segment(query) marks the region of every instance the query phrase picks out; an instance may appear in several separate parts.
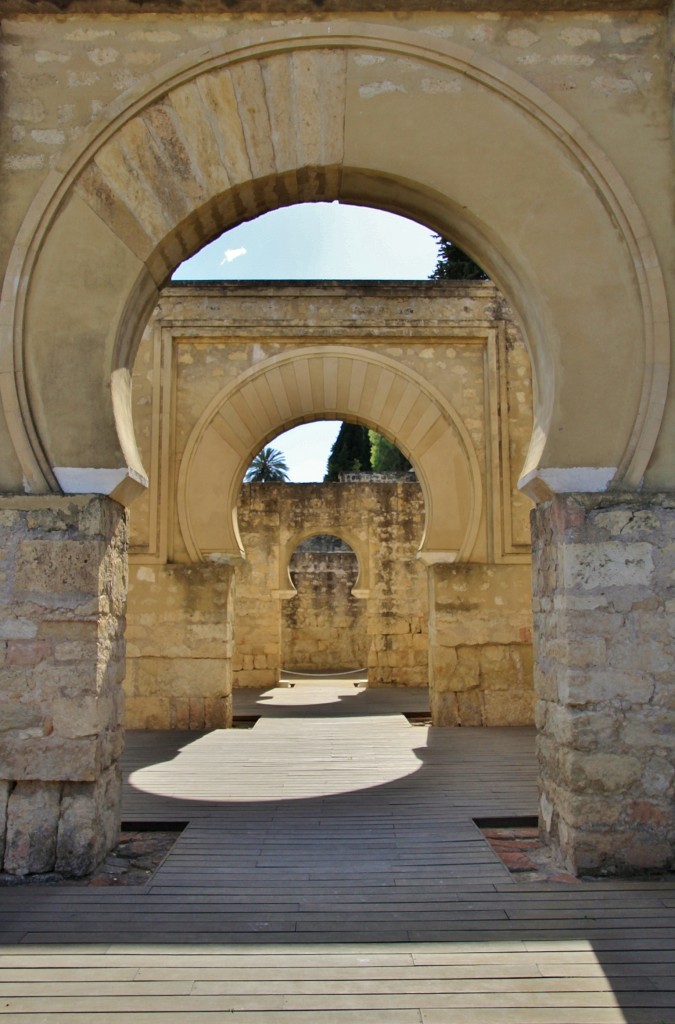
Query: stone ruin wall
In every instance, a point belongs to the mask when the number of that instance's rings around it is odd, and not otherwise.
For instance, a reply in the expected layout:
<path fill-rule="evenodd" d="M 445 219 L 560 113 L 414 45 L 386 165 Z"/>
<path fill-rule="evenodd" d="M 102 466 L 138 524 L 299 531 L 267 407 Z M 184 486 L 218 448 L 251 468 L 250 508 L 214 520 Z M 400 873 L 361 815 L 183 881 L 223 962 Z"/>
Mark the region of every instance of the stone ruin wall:
<path fill-rule="evenodd" d="M 369 685 L 427 686 L 428 682 L 427 571 L 416 557 L 424 525 L 424 504 L 417 483 L 360 483 L 244 485 L 239 508 L 241 529 L 248 560 L 238 571 L 235 635 L 234 684 L 242 686 L 275 685 L 281 668 L 323 670 L 368 667 Z M 287 572 L 295 539 L 319 533 L 340 536 L 356 551 L 360 572 L 355 595 L 347 595 L 344 581 L 339 605 L 325 598 L 318 606 L 315 591 L 294 592 Z M 286 586 L 275 591 L 270 584 L 274 577 Z M 269 653 L 271 636 L 278 640 L 274 653 Z M 327 647 L 329 637 L 336 646 Z M 356 640 L 352 626 L 359 631 Z"/>
<path fill-rule="evenodd" d="M 617 492 L 605 495 L 563 494 L 533 513 L 533 545 L 537 557 L 532 605 L 539 638 L 536 655 L 537 713 L 541 832 L 570 869 L 578 872 L 631 871 L 672 865 L 675 834 L 672 817 L 675 768 L 673 761 L 673 656 L 675 644 L 675 500 L 672 495 L 639 495 Z"/>
<path fill-rule="evenodd" d="M 127 518 L 120 504 L 98 496 L 51 497 L 3 498 L 0 503 L 0 676 L 0 869 L 11 874 L 62 872 L 81 876 L 92 870 L 116 840 L 119 831 L 120 755 L 123 745 L 124 612 L 127 586 L 126 558 Z"/>
<path fill-rule="evenodd" d="M 297 597 L 282 603 L 281 644 L 283 666 L 291 672 L 319 674 L 340 671 L 350 672 L 366 668 L 368 657 L 368 637 L 364 602 L 352 595 L 358 576 L 358 560 L 351 550 L 296 550 L 289 566 L 289 573 Z"/>
<path fill-rule="evenodd" d="M 367 570 L 352 601 L 364 607 L 370 685 L 428 685 L 436 723 L 474 725 L 521 724 L 533 721 L 528 501 L 517 489 L 517 479 L 530 440 L 532 415 L 531 371 L 526 351 L 503 300 L 491 284 L 315 284 L 180 285 L 167 288 L 144 335 L 134 373 L 135 425 L 143 459 L 151 474 L 151 490 L 134 504 L 131 517 L 130 585 L 127 634 L 126 723 L 133 728 L 217 728 L 231 721 L 231 686 L 270 686 L 278 681 L 280 666 L 291 667 L 294 651 L 281 652 L 282 622 L 295 614 L 307 629 L 308 619 L 285 571 L 294 545 L 312 533 L 335 531 L 336 524 Z M 191 562 L 183 540 L 174 491 L 186 442 L 208 402 L 262 360 L 313 346 L 362 342 L 365 330 L 368 346 L 439 387 L 461 419 L 476 452 L 485 496 L 475 544 L 467 563 L 424 563 L 415 558 L 424 528 L 424 507 L 417 485 L 344 483 L 329 489 L 320 485 L 244 486 L 238 505 L 238 519 L 246 560 L 235 566 Z M 291 499 L 297 488 L 304 496 L 301 502 Z"/>
<path fill-rule="evenodd" d="M 131 567 L 127 628 L 127 658 L 125 684 L 126 728 L 171 729 L 221 728 L 231 724 L 234 587 L 234 571 L 230 566 L 194 565 L 169 563 L 164 565 L 140 565 Z"/>

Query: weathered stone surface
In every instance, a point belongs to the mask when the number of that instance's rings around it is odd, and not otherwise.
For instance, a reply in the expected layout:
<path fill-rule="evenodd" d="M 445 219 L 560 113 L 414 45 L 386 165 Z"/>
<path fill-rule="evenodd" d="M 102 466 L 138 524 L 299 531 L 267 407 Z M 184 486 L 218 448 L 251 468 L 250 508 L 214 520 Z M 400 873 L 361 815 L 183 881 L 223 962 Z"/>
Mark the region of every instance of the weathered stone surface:
<path fill-rule="evenodd" d="M 79 877 L 92 871 L 114 845 L 118 839 L 120 820 L 119 816 L 121 777 L 119 767 L 115 764 L 106 770 L 93 783 L 68 783 L 64 785 L 55 851 L 55 870 L 74 877 Z"/>
<path fill-rule="evenodd" d="M 53 870 L 56 856 L 56 841 L 61 799 L 61 784 L 57 782 L 47 783 L 41 781 L 17 782 L 12 791 L 7 804 L 7 818 L 5 851 L 3 868 L 7 872 L 21 875 Z"/>
<path fill-rule="evenodd" d="M 31 735 L 31 729 L 12 732 L 6 732 L 0 735 L 0 777 L 19 780 L 34 780 L 38 779 L 53 780 L 93 780 L 96 776 L 100 759 L 98 737 L 90 737 L 71 739 L 57 736 L 53 732 L 49 735 Z"/>
<path fill-rule="evenodd" d="M 378 0 L 376 10 L 406 15 L 413 11 L 471 12 L 489 13 L 499 11 L 512 14 L 511 0 Z M 298 15 L 311 15 L 316 13 L 316 0 L 239 0 L 238 13 Z M 560 12 L 605 11 L 608 0 L 519 0 L 518 10 L 524 12 Z M 324 0 L 321 6 L 322 13 L 370 13 L 373 9 L 373 0 Z M 160 14 L 193 13 L 190 0 L 144 0 L 144 12 Z M 39 0 L 41 13 L 79 12 L 87 9 L 86 0 Z M 661 10 L 666 6 L 667 0 L 612 0 L 612 7 L 618 11 L 650 11 Z M 5 14 L 35 14 L 35 0 L 4 0 Z M 138 13 L 135 0 L 115 0 L 112 9 L 118 14 Z M 201 0 L 200 13 L 221 14 L 222 0 Z M 578 29 L 570 33 L 568 40 L 572 45 L 581 45 L 575 40 L 580 37 L 586 41 L 595 38 L 589 30 Z M 638 26 L 633 33 L 635 39 L 640 39 L 644 33 Z M 212 31 L 216 39 L 223 30 L 216 27 Z M 174 33 L 165 33 L 168 39 L 173 41 Z M 626 34 L 626 42 L 634 37 Z M 518 40 L 511 45 L 523 45 Z"/>
<path fill-rule="evenodd" d="M 533 512 L 535 637 L 537 642 L 538 744 L 541 784 L 541 820 L 543 834 L 570 871 L 606 872 L 666 868 L 673 864 L 675 833 L 672 798 L 675 724 L 667 705 L 673 690 L 672 666 L 675 662 L 675 642 L 666 623 L 675 559 L 671 538 L 675 523 L 675 510 L 669 496 L 629 494 L 575 495 L 558 497 Z"/>
<path fill-rule="evenodd" d="M 102 543 L 95 541 L 58 539 L 25 541 L 19 545 L 16 584 L 18 591 L 47 595 L 91 594 L 98 592 L 100 566 L 105 550 Z"/>
<path fill-rule="evenodd" d="M 234 571 L 232 566 L 194 565 L 138 566 L 132 572 L 129 602 L 130 638 L 125 683 L 127 728 L 182 729 L 222 728 L 231 725 L 231 707 L 234 595 Z"/>
<path fill-rule="evenodd" d="M 4 643 L 0 672 L 0 691 L 3 703 L 0 731 L 0 777 L 15 783 L 7 808 L 7 846 L 4 869 L 18 874 L 53 869 L 60 812 L 70 805 L 60 806 L 61 787 L 76 784 L 96 789 L 99 779 L 116 763 L 121 750 L 122 680 L 124 673 L 124 607 L 127 582 L 126 563 L 127 528 L 125 510 L 107 498 L 86 495 L 68 498 L 0 498 L 4 574 L 0 576 L 0 630 Z M 67 852 L 60 855 L 60 869 L 68 874 Z M 98 827 L 99 840 L 104 846 L 110 831 Z M 107 787 L 112 801 L 116 791 Z"/>

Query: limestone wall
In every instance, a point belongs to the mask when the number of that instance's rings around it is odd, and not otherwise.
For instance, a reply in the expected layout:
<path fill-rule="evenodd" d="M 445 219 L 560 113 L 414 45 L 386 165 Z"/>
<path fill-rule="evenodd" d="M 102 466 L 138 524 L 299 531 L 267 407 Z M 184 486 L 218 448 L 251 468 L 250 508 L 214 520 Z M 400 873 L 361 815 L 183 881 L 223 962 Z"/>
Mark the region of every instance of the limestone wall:
<path fill-rule="evenodd" d="M 675 832 L 673 822 L 675 708 L 673 698 L 673 666 L 675 659 L 673 576 L 675 569 L 675 501 L 672 496 L 620 494 L 601 496 L 571 493 L 533 512 L 534 572 L 534 613 L 537 632 L 536 671 L 538 744 L 541 778 L 541 832 L 570 871 L 608 872 L 666 868 L 673 865 Z"/>
<path fill-rule="evenodd" d="M 270 484 L 244 485 L 239 507 L 242 536 L 248 560 L 237 571 L 234 673 L 235 685 L 254 686 L 275 684 L 280 668 L 326 670 L 368 666 L 369 685 L 428 685 L 427 600 L 426 568 L 416 557 L 424 525 L 424 503 L 417 483 L 356 483 L 322 484 Z M 350 545 L 357 557 L 359 574 L 356 588 L 345 578 L 336 599 L 327 593 L 319 603 L 316 588 L 295 592 L 288 574 L 298 544 L 307 537 L 330 532 Z"/>
<path fill-rule="evenodd" d="M 234 572 L 230 566 L 168 564 L 161 566 L 142 566 L 132 572 L 128 604 L 126 696 L 126 721 L 128 728 L 185 729 L 222 728 L 231 724 L 231 712 L 234 588 Z"/>
<path fill-rule="evenodd" d="M 436 724 L 473 726 L 522 725 L 532 723 L 534 714 L 534 698 L 532 672 L 530 567 L 522 565 L 460 565 L 437 565 L 430 568 L 430 677 L 435 681 L 430 696 L 433 717 Z"/>
<path fill-rule="evenodd" d="M 367 668 L 368 660 L 367 606 L 364 600 L 354 597 L 352 592 L 358 577 L 358 560 L 351 550 L 295 550 L 289 566 L 289 574 L 297 596 L 281 603 L 281 647 L 283 667 L 292 671 L 316 673 Z"/>
<path fill-rule="evenodd" d="M 126 594 L 126 516 L 119 504 L 98 496 L 63 498 L 0 498 L 0 828 L 0 864 L 6 872 L 20 874 L 58 871 L 73 875 L 87 874 L 116 841 L 119 827 L 120 774 L 117 762 L 123 745 L 122 721 L 123 699 L 121 683 L 124 672 L 124 610 Z"/>

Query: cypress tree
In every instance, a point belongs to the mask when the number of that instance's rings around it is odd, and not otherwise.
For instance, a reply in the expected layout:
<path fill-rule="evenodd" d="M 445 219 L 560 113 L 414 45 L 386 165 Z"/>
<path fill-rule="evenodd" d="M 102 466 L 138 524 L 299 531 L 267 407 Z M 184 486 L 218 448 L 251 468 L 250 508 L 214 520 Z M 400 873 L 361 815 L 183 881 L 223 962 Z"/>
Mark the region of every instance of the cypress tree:
<path fill-rule="evenodd" d="M 337 481 L 341 472 L 371 472 L 371 451 L 368 428 L 355 424 L 343 422 L 337 437 L 331 449 L 324 478 L 325 482 Z"/>
<path fill-rule="evenodd" d="M 474 262 L 466 253 L 450 241 L 437 235 L 435 238 L 438 250 L 436 267 L 429 278 L 433 280 L 488 280 L 488 276 L 479 265 Z"/>

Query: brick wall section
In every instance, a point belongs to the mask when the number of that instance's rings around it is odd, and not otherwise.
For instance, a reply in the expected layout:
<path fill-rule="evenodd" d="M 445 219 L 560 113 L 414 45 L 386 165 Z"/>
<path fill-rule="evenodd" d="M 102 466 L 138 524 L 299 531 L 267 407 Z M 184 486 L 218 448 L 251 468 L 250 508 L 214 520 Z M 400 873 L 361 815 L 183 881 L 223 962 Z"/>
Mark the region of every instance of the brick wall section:
<path fill-rule="evenodd" d="M 127 584 L 126 560 L 127 524 L 123 508 L 101 496 L 0 498 L 0 780 L 0 846 L 4 871 L 19 874 L 57 871 L 78 876 L 91 870 L 117 840 L 119 821 L 119 757 L 122 747 L 122 681 L 124 674 L 124 618 Z"/>
<path fill-rule="evenodd" d="M 675 497 L 633 493 L 609 495 L 567 494 L 536 508 L 532 514 L 534 582 L 535 679 L 537 694 L 538 752 L 541 776 L 541 822 L 544 835 L 570 871 L 606 872 L 664 868 L 673 863 L 673 819 L 675 704 L 672 669 L 675 658 Z"/>

